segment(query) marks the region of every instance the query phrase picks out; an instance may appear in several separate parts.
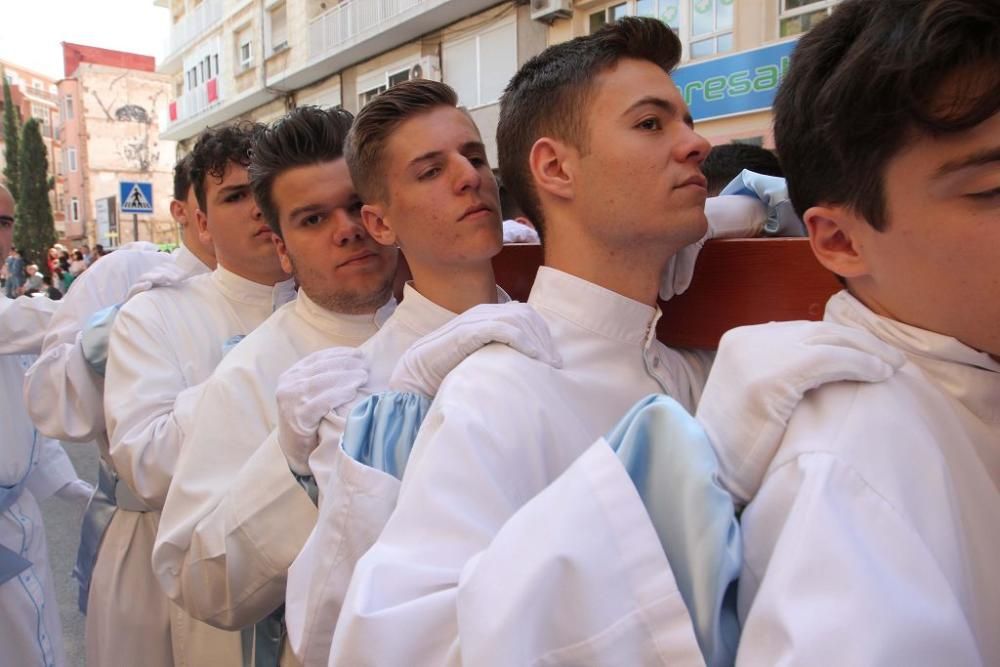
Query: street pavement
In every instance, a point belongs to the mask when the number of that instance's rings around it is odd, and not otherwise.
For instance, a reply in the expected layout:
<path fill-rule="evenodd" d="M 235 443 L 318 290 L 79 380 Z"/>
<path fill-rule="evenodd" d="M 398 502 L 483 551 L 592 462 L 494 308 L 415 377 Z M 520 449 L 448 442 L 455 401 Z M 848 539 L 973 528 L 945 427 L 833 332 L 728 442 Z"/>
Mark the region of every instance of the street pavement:
<path fill-rule="evenodd" d="M 71 575 L 79 542 L 81 519 L 80 512 L 66 502 L 52 496 L 41 504 L 56 592 L 59 605 L 68 667 L 85 667 L 84 618 L 77 606 L 78 587 Z M 92 484 L 96 483 L 98 464 L 98 454 L 96 444 L 66 443 L 64 447 L 73 463 L 80 478 Z"/>

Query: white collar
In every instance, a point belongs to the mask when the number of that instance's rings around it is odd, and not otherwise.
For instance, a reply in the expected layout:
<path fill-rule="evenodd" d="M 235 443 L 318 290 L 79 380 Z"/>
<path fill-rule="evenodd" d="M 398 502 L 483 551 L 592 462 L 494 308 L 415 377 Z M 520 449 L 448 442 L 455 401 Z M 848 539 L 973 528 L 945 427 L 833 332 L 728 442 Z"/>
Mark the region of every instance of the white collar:
<path fill-rule="evenodd" d="M 175 263 L 185 274 L 194 275 L 207 272 L 212 270 L 202 260 L 184 246 L 180 246 L 172 255 Z"/>
<path fill-rule="evenodd" d="M 366 339 L 382 326 L 396 308 L 396 302 L 394 298 L 390 298 L 386 303 L 374 312 L 354 315 L 341 313 L 329 310 L 319 305 L 309 297 L 305 291 L 300 288 L 294 304 L 296 314 L 320 330 L 335 337 L 349 339 Z"/>
<path fill-rule="evenodd" d="M 955 398 L 981 419 L 990 423 L 1000 423 L 1000 364 L 984 352 L 980 352 L 951 337 L 922 329 L 876 314 L 845 290 L 830 298 L 826 306 L 825 320 L 867 330 L 880 339 L 904 352 L 908 358 L 944 391 Z"/>
<path fill-rule="evenodd" d="M 294 281 L 290 279 L 271 285 L 260 284 L 242 277 L 230 271 L 219 264 L 211 275 L 211 279 L 218 289 L 229 299 L 249 305 L 256 306 L 270 305 L 274 309 L 293 299 L 295 295 Z"/>
<path fill-rule="evenodd" d="M 536 309 L 550 312 L 596 334 L 625 343 L 649 345 L 655 337 L 656 324 L 661 314 L 659 308 L 646 305 L 573 275 L 547 266 L 540 266 L 527 302 Z"/>
<path fill-rule="evenodd" d="M 407 281 L 404 286 L 402 299 L 393 316 L 421 336 L 429 334 L 451 321 L 457 314 L 443 307 L 427 298 L 414 288 L 411 281 Z M 509 295 L 498 286 L 497 291 L 497 303 L 508 303 L 510 299 Z"/>

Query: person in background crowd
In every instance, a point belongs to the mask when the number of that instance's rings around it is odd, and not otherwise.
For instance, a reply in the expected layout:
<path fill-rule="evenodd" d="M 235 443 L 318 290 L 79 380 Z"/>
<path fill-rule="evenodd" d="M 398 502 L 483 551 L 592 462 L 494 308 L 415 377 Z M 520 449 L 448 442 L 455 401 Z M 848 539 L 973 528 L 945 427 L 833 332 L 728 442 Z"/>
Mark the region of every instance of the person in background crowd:
<path fill-rule="evenodd" d="M 25 263 L 18 249 L 14 247 L 10 247 L 5 255 L 6 259 L 5 264 L 7 278 L 4 287 L 7 298 L 14 298 L 19 295 L 23 287 L 25 279 Z M 13 214 L 10 217 L 10 224 L 13 228 Z"/>
<path fill-rule="evenodd" d="M 88 266 L 83 254 L 81 250 L 74 250 L 72 256 L 72 260 L 70 264 L 69 271 L 73 275 L 74 279 L 80 275 Z"/>
<path fill-rule="evenodd" d="M 781 177 L 783 172 L 775 154 L 771 151 L 756 145 L 739 143 L 714 145 L 700 168 L 707 179 L 709 196 L 717 195 L 735 178 L 745 169 L 758 174 Z"/>

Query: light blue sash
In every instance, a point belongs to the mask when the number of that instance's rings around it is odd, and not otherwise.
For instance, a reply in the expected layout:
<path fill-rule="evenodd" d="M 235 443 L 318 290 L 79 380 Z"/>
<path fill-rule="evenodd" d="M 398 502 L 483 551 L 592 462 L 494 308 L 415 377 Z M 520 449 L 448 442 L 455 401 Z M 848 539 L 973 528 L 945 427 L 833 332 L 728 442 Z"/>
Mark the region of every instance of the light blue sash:
<path fill-rule="evenodd" d="M 17 502 L 25 488 L 27 480 L 32 471 L 35 459 L 35 449 L 38 443 L 38 430 L 34 430 L 28 469 L 19 481 L 11 486 L 0 486 L 0 514 L 6 512 Z M 17 552 L 0 544 L 0 585 L 11 579 L 30 567 L 32 563 Z"/>
<path fill-rule="evenodd" d="M 78 603 L 81 612 L 86 614 L 87 603 L 92 575 L 97 556 L 106 531 L 118 509 L 123 509 L 129 511 L 144 512 L 149 510 L 128 488 L 118 477 L 114 470 L 104 459 L 100 457 L 97 487 L 91 497 L 83 516 L 80 542 L 75 566 L 72 574 L 80 585 Z"/>
<path fill-rule="evenodd" d="M 17 552 L 3 545 L 0 545 L 0 585 L 11 579 L 30 567 L 32 563 Z M 26 474 L 18 483 L 12 486 L 0 486 L 0 513 L 8 511 L 17 501 L 25 487 L 27 476 Z"/>
<path fill-rule="evenodd" d="M 740 633 L 736 607 L 736 585 L 742 563 L 741 535 L 731 496 L 717 483 L 718 462 L 710 442 L 700 424 L 677 402 L 665 395 L 653 395 L 637 403 L 606 438 L 629 473 L 649 514 L 695 627 L 695 633 L 707 665 L 714 667 L 734 664 Z"/>
<path fill-rule="evenodd" d="M 112 327 L 121 305 L 117 304 L 99 310 L 91 315 L 82 331 L 81 340 L 81 345 L 83 356 L 88 365 L 97 375 L 104 377 L 108 353 L 108 345 Z"/>
<path fill-rule="evenodd" d="M 347 418 L 341 446 L 347 454 L 360 463 L 401 479 L 421 424 L 431 403 L 430 399 L 416 394 L 390 391 L 371 396 L 357 405 Z"/>

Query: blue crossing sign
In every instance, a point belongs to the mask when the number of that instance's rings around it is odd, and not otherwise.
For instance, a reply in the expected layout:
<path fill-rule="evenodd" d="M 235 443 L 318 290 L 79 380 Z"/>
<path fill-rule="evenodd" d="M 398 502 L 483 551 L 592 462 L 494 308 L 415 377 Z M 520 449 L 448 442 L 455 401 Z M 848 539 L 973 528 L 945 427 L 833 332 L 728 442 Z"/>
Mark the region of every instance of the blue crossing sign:
<path fill-rule="evenodd" d="M 121 213 L 132 213 L 137 214 L 142 213 L 149 214 L 153 213 L 153 207 L 152 184 L 149 182 L 142 182 L 120 181 L 119 186 L 121 209 Z"/>

